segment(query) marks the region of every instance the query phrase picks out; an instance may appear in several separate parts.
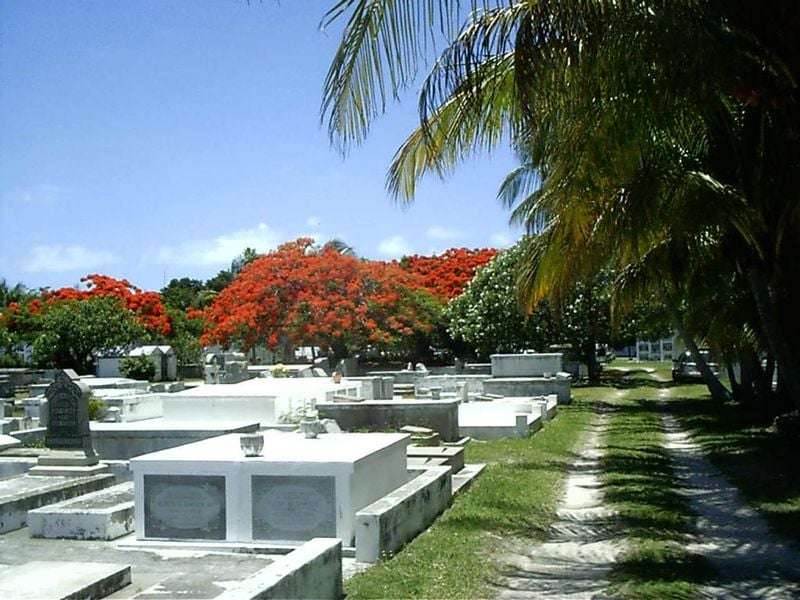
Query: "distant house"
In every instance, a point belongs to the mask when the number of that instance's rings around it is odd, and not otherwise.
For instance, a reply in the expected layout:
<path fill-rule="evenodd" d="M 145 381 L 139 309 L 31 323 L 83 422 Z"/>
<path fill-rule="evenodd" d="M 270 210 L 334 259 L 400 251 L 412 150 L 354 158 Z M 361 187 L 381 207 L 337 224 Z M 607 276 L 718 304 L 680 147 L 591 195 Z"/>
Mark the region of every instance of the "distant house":
<path fill-rule="evenodd" d="M 124 356 L 132 357 L 139 356 L 145 356 L 149 358 L 155 367 L 155 374 L 152 381 L 164 381 L 177 379 L 177 357 L 173 348 L 168 345 L 144 345 L 133 349 L 123 355 L 99 356 L 96 360 L 96 373 L 98 377 L 121 377 L 120 362 Z"/>
<path fill-rule="evenodd" d="M 646 361 L 670 361 L 678 357 L 684 350 L 683 345 L 676 335 L 658 340 L 650 341 L 638 339 L 636 345 L 636 356 L 637 360 Z"/>

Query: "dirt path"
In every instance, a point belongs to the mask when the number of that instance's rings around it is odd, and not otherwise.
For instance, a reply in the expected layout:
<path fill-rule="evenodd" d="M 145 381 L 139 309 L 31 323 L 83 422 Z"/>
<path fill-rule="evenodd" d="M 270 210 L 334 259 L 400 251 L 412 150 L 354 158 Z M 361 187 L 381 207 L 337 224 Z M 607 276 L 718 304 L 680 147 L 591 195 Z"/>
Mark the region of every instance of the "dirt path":
<path fill-rule="evenodd" d="M 746 504 L 738 490 L 708 460 L 701 449 L 682 428 L 676 418 L 665 413 L 663 419 L 666 435 L 666 447 L 674 463 L 675 472 L 693 511 L 698 516 L 696 542 L 690 545 L 689 550 L 707 557 L 718 574 L 718 580 L 704 590 L 708 598 L 748 599 L 755 598 L 800 598 L 800 552 L 778 539 L 769 529 L 763 517 Z"/>
<path fill-rule="evenodd" d="M 580 599 L 603 598 L 603 593 L 608 585 L 607 576 L 617 558 L 625 548 L 622 538 L 613 525 L 614 512 L 604 505 L 600 477 L 601 439 L 610 418 L 610 413 L 601 413 L 591 425 L 583 447 L 578 458 L 567 473 L 564 498 L 557 512 L 558 520 L 552 525 L 549 542 L 533 545 L 519 541 L 515 541 L 501 562 L 506 565 L 496 586 L 497 598 L 554 598 L 576 600 Z"/>

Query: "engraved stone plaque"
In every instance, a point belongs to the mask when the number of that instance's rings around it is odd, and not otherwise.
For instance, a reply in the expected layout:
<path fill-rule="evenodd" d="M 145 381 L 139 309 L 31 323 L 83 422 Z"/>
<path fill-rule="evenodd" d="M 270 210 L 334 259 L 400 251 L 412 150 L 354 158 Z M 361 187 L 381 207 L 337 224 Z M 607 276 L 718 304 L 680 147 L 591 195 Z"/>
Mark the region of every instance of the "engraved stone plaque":
<path fill-rule="evenodd" d="M 308 540 L 315 537 L 336 537 L 336 511 L 335 478 L 331 476 L 252 476 L 252 529 L 253 539 L 264 540 Z"/>
<path fill-rule="evenodd" d="M 226 540 L 226 511 L 225 476 L 175 475 L 144 475 L 144 503 L 145 538 Z"/>
<path fill-rule="evenodd" d="M 66 371 L 58 371 L 54 381 L 46 390 L 48 416 L 45 443 L 47 447 L 52 449 L 85 450 L 92 455 L 89 424 L 88 407 L 89 390 L 85 384 L 72 378 Z"/>

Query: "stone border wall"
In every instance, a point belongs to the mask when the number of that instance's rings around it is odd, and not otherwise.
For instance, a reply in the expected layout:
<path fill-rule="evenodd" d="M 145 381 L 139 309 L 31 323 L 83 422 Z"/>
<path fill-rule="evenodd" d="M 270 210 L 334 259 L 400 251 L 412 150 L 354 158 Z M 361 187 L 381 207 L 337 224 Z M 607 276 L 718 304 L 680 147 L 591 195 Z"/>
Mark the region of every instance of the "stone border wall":
<path fill-rule="evenodd" d="M 342 559 L 342 549 L 341 540 L 337 538 L 314 538 L 288 554 L 278 558 L 271 564 L 218 596 L 216 600 L 258 600 L 274 598 L 309 599 L 340 599 L 343 594 Z"/>
<path fill-rule="evenodd" d="M 438 515 L 448 507 L 452 498 L 452 467 L 430 467 L 420 472 L 418 476 L 391 493 L 356 513 L 355 520 L 356 542 L 356 560 L 360 562 L 375 563 L 380 559 L 394 553 L 431 525 Z"/>
<path fill-rule="evenodd" d="M 460 439 L 458 428 L 458 400 L 450 399 L 433 400 L 338 402 L 317 403 L 316 407 L 321 419 L 334 419 L 343 430 L 350 431 L 365 429 L 375 431 L 383 431 L 389 429 L 397 429 L 406 425 L 427 427 L 438 432 L 442 440 L 453 441 Z"/>

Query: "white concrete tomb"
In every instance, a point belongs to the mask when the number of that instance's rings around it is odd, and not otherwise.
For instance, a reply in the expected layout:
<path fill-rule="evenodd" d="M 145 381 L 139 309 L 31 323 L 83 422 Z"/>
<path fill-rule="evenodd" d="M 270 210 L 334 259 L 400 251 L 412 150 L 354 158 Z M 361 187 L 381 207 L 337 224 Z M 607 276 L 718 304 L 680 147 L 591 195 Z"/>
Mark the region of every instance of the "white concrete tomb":
<path fill-rule="evenodd" d="M 134 475 L 136 535 L 138 539 L 207 540 L 238 542 L 266 541 L 273 543 L 299 542 L 318 537 L 339 537 L 346 546 L 353 543 L 355 513 L 406 483 L 409 479 L 406 454 L 410 436 L 403 434 L 368 433 L 354 434 L 324 434 L 315 439 L 306 439 L 301 434 L 267 431 L 262 457 L 245 457 L 240 446 L 240 434 L 231 434 L 133 458 L 130 465 Z"/>

